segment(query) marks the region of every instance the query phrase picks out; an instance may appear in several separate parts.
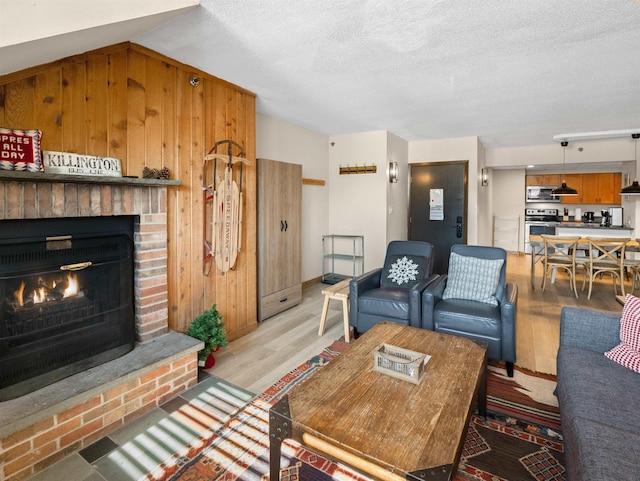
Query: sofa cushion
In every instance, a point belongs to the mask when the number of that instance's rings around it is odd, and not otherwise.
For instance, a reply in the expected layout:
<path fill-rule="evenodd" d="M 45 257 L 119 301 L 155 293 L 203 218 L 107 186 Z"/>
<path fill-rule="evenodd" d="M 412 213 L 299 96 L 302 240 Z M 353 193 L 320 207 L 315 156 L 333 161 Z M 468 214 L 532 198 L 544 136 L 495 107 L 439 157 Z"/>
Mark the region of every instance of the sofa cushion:
<path fill-rule="evenodd" d="M 447 284 L 442 299 L 463 299 L 476 301 L 494 305 L 498 304 L 495 294 L 499 283 L 501 271 L 504 259 L 486 259 L 469 256 L 462 256 L 452 251 L 450 257 Z"/>
<path fill-rule="evenodd" d="M 381 287 L 390 288 L 410 289 L 425 278 L 425 272 L 427 268 L 428 261 L 425 256 L 407 255 L 389 255 L 385 261 L 382 272 L 380 283 Z"/>
<path fill-rule="evenodd" d="M 597 352 L 570 346 L 561 346 L 558 352 L 557 362 L 558 382 L 558 395 L 561 412 L 570 418 L 579 417 L 596 421 L 625 430 L 628 430 L 640 435 L 640 412 L 636 406 L 640 397 L 640 375 L 614 362 Z"/>
<path fill-rule="evenodd" d="M 636 372 L 640 373 L 640 299 L 627 293 L 620 323 L 620 344 L 605 353 L 606 357 Z"/>
<path fill-rule="evenodd" d="M 566 424 L 563 416 L 563 429 L 565 449 L 565 462 L 568 473 L 567 479 L 572 479 L 584 481 L 602 481 L 606 480 L 625 481 L 634 481 L 638 479 L 638 459 L 640 459 L 640 435 L 623 429 L 616 428 L 588 419 L 577 417 L 572 419 Z"/>
<path fill-rule="evenodd" d="M 374 314 L 379 317 L 388 317 L 400 319 L 409 319 L 409 290 L 392 290 L 379 288 L 367 291 L 360 295 L 358 307 L 359 312 L 364 313 Z"/>
<path fill-rule="evenodd" d="M 436 306 L 433 313 L 434 331 L 467 337 L 479 341 L 484 341 L 488 343 L 488 359 L 502 360 L 502 325 L 500 307 L 481 302 L 459 299 L 441 300 Z"/>

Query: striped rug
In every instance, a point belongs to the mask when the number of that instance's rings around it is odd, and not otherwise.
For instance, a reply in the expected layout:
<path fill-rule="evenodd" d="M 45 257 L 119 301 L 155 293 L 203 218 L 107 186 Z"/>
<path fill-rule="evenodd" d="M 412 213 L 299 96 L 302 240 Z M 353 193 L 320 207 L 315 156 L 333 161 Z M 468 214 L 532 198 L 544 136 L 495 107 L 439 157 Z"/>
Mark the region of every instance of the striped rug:
<path fill-rule="evenodd" d="M 526 424 L 530 429 L 534 426 L 539 426 L 540 430 L 551 433 L 555 430 L 560 431 L 560 417 L 557 400 L 554 394 L 556 383 L 555 376 L 537 374 L 522 370 L 515 366 L 513 379 L 508 377 L 505 369 L 490 365 L 487 382 L 487 405 L 489 412 L 503 420 L 511 418 L 515 421 Z"/>
<path fill-rule="evenodd" d="M 558 409 L 553 394 L 555 383 L 553 377 L 534 374 L 517 369 L 513 378 L 508 378 L 504 369 L 490 365 L 488 377 L 488 417 L 485 419 L 472 415 L 455 481 L 564 481 L 564 459 Z M 291 388 L 308 377 L 349 346 L 342 341 L 337 341 L 321 353 L 287 374 L 279 381 L 248 404 L 222 428 L 218 430 L 210 445 L 195 457 L 181 460 L 175 475 L 153 479 L 177 481 L 269 481 L 268 409 Z M 368 477 L 307 449 L 295 441 L 288 440 L 284 443 L 281 476 L 282 481 L 308 480 L 315 481 L 371 481 Z"/>

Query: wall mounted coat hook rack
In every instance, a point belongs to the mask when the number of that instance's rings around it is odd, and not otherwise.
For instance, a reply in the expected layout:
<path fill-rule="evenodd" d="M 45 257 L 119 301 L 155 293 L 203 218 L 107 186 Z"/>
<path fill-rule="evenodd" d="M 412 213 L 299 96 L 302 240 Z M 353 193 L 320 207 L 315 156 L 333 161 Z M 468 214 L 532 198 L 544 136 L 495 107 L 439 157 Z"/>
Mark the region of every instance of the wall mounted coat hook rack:
<path fill-rule="evenodd" d="M 351 174 L 368 174 L 377 172 L 377 165 L 363 165 L 361 166 L 357 165 L 355 166 L 345 166 L 347 167 L 340 166 L 339 173 L 340 175 Z"/>

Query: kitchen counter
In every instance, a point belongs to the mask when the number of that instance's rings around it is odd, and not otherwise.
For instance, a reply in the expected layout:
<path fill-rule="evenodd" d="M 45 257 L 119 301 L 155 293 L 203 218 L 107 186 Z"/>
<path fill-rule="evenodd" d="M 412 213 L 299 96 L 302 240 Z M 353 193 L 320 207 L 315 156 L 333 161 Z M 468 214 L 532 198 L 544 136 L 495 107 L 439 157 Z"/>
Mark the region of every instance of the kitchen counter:
<path fill-rule="evenodd" d="M 563 222 L 556 225 L 555 231 L 555 235 L 562 236 L 598 237 L 625 238 L 633 238 L 633 229 L 625 227 L 608 227 L 595 223 L 567 223 Z"/>
<path fill-rule="evenodd" d="M 570 221 L 566 222 L 558 222 L 556 226 L 558 228 L 566 228 L 587 229 L 610 230 L 622 230 L 631 231 L 634 229 L 629 227 L 619 226 L 602 226 L 598 223 L 591 223 L 575 222 Z"/>

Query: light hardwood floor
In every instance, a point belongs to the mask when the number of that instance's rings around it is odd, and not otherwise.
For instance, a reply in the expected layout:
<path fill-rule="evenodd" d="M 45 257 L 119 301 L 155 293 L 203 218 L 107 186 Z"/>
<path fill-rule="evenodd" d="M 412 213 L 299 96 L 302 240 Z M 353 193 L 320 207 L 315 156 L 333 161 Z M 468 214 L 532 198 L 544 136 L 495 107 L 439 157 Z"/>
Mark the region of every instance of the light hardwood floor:
<path fill-rule="evenodd" d="M 331 301 L 327 322 L 327 327 L 323 336 L 317 336 L 323 301 L 321 291 L 326 285 L 317 283 L 303 289 L 303 303 L 261 323 L 257 330 L 231 343 L 216 354 L 216 365 L 208 372 L 255 393 L 262 392 L 288 372 L 320 352 L 343 334 L 341 302 Z M 539 263 L 536 268 L 535 289 L 531 288 L 530 267 L 530 256 L 509 254 L 507 266 L 507 279 L 518 284 L 517 333 L 517 365 L 536 372 L 556 374 L 556 354 L 559 342 L 559 319 L 561 308 L 565 305 L 585 307 L 621 312 L 622 306 L 615 300 L 611 279 L 606 277 L 597 281 L 591 299 L 587 301 L 587 290 L 580 292 L 581 282 L 579 277 L 578 292 L 580 297 L 576 298 L 569 286 L 568 276 L 558 272 L 555 284 L 548 284 L 545 293 L 541 292 L 542 268 Z M 630 281 L 625 285 L 630 288 Z"/>

